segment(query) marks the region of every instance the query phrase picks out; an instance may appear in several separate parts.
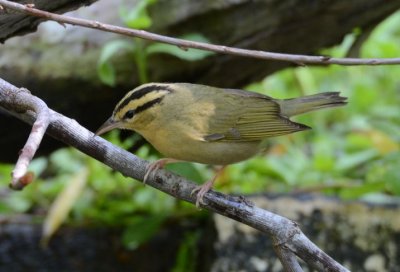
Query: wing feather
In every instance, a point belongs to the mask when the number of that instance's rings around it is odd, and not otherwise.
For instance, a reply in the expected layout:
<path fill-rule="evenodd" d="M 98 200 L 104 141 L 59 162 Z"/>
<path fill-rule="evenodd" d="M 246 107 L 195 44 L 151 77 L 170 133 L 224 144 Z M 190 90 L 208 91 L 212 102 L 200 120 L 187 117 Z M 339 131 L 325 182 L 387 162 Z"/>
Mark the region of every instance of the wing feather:
<path fill-rule="evenodd" d="M 309 129 L 309 127 L 292 121 L 281 115 L 280 105 L 271 98 L 266 96 L 240 97 L 240 93 L 232 93 L 223 95 L 224 101 L 216 102 L 215 114 L 210 119 L 207 133 L 203 140 L 210 141 L 259 141 L 269 137 L 277 136 L 291 133 L 302 130 Z M 238 104 L 238 98 L 240 100 Z"/>

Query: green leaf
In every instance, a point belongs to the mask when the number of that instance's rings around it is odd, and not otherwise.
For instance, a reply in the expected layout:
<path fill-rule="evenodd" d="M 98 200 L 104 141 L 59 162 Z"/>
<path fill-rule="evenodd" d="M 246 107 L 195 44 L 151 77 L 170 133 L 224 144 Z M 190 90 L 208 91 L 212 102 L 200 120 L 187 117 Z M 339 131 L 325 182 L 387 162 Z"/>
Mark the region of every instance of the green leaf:
<path fill-rule="evenodd" d="M 48 165 L 48 161 L 46 158 L 40 157 L 41 158 L 36 158 L 33 160 L 32 161 L 29 167 L 30 170 L 34 172 L 36 177 L 40 176 L 45 170 Z"/>
<path fill-rule="evenodd" d="M 326 137 L 318 137 L 313 144 L 314 154 L 314 166 L 318 171 L 325 172 L 329 172 L 333 170 L 335 162 L 334 150 L 334 146 L 330 143 L 330 138 Z"/>
<path fill-rule="evenodd" d="M 21 195 L 21 191 L 17 193 L 15 192 L 9 196 L 5 199 L 1 199 L 6 203 L 2 205 L 5 207 L 8 207 L 8 210 L 13 212 L 14 214 L 17 213 L 24 213 L 28 211 L 28 209 L 32 207 L 32 201 L 24 195 Z"/>
<path fill-rule="evenodd" d="M 49 160 L 51 166 L 55 168 L 60 173 L 76 173 L 76 172 L 81 170 L 82 165 L 82 161 L 80 159 L 80 154 L 77 153 L 70 149 L 59 149 L 51 154 Z"/>
<path fill-rule="evenodd" d="M 160 43 L 156 43 L 146 47 L 146 51 L 148 55 L 158 53 L 162 53 L 169 54 L 184 60 L 190 61 L 194 61 L 201 60 L 211 55 L 216 54 L 213 52 L 196 49 L 183 49 L 176 46 L 167 44 Z M 194 33 L 193 34 L 189 34 L 179 37 L 186 40 L 195 41 L 209 43 L 210 41 L 201 34 Z"/>
<path fill-rule="evenodd" d="M 10 164 L 0 164 L 0 185 L 3 185 L 8 186 L 8 184 L 10 181 L 10 175 L 14 167 L 14 165 Z"/>
<path fill-rule="evenodd" d="M 343 156 L 338 160 L 336 165 L 336 169 L 340 171 L 346 171 L 358 166 L 371 160 L 375 157 L 377 156 L 377 152 L 372 149 L 371 149 L 363 151 L 352 154 L 348 154 L 344 156 Z"/>
<path fill-rule="evenodd" d="M 125 246 L 130 249 L 134 249 L 150 239 L 150 238 L 154 236 L 156 232 L 160 229 L 161 224 L 164 222 L 165 216 L 160 214 L 154 214 L 156 215 L 139 217 L 134 218 L 133 222 L 128 226 L 126 228 L 123 233 L 122 237 L 122 241 Z"/>
<path fill-rule="evenodd" d="M 113 56 L 123 51 L 134 52 L 135 48 L 134 43 L 130 42 L 126 40 L 113 40 L 115 41 L 108 42 L 102 49 L 99 60 L 97 64 L 97 72 L 99 77 L 102 82 L 110 86 L 114 86 L 116 81 L 116 75 L 115 70 L 113 66 L 110 61 Z"/>
<path fill-rule="evenodd" d="M 99 64 L 97 67 L 97 72 L 99 77 L 102 82 L 110 86 L 115 86 L 116 80 L 115 70 L 111 64 L 109 63 L 102 63 L 104 64 Z"/>
<path fill-rule="evenodd" d="M 173 267 L 172 272 L 181 272 L 186 271 L 184 272 L 196 271 L 196 258 L 198 243 L 200 236 L 200 232 L 198 231 L 196 232 L 192 232 L 186 233 L 184 239 L 181 243 L 178 250 L 175 266 Z"/>
<path fill-rule="evenodd" d="M 343 189 L 340 193 L 340 196 L 345 199 L 353 199 L 358 198 L 369 193 L 382 191 L 385 187 L 385 183 L 383 182 L 376 182 L 372 183 L 367 183 L 362 185 L 358 187 L 347 188 Z"/>
<path fill-rule="evenodd" d="M 154 214 L 167 213 L 174 209 L 175 199 L 166 194 L 151 188 L 141 186 L 137 190 L 136 189 L 132 198 L 138 209 L 150 212 Z"/>
<path fill-rule="evenodd" d="M 99 64 L 100 63 L 108 62 L 113 56 L 121 51 L 125 50 L 129 52 L 134 52 L 135 48 L 134 44 L 131 42 L 127 40 L 114 40 L 105 44 L 105 45 L 102 49 L 99 60 Z"/>
<path fill-rule="evenodd" d="M 166 169 L 184 177 L 191 180 L 195 181 L 199 183 L 204 182 L 205 177 L 202 174 L 196 167 L 194 164 L 190 163 L 173 163 L 175 164 L 170 164 L 166 166 Z"/>
<path fill-rule="evenodd" d="M 127 8 L 121 8 L 120 11 L 120 16 L 125 24 L 129 27 L 131 28 L 140 29 L 145 29 L 149 28 L 152 24 L 152 20 L 148 13 L 147 7 L 148 9 L 148 7 L 156 2 L 156 0 L 142 0 L 137 3 L 133 9 L 127 10 Z"/>
<path fill-rule="evenodd" d="M 367 181 L 372 183 L 375 182 L 380 182 L 386 185 L 385 189 L 391 193 L 396 195 L 400 195 L 400 171 L 399 173 L 398 168 L 400 161 L 400 156 L 398 152 L 394 152 L 389 154 L 382 159 L 377 161 L 370 165 L 368 172 L 366 173 Z"/>

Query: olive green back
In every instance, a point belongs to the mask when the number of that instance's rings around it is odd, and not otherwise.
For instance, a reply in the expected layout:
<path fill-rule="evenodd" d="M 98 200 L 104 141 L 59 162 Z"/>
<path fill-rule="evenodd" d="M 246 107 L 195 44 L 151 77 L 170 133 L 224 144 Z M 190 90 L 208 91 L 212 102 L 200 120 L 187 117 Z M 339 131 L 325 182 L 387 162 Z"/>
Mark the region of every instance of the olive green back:
<path fill-rule="evenodd" d="M 266 138 L 276 136 L 287 134 L 302 130 L 309 129 L 307 126 L 293 122 L 281 115 L 281 111 L 279 103 L 270 97 L 255 93 L 240 90 L 224 89 L 198 85 L 184 84 L 193 90 L 193 95 L 199 98 L 198 103 L 206 102 L 212 100 L 215 106 L 214 112 L 208 120 L 208 128 L 204 135 L 204 141 L 260 141 Z"/>

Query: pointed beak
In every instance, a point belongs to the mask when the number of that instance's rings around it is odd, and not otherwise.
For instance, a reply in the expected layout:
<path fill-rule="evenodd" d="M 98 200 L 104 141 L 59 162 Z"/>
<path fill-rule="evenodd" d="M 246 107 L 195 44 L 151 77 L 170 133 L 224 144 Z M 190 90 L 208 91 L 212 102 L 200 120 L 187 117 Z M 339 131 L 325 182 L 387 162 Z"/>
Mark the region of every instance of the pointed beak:
<path fill-rule="evenodd" d="M 104 124 L 100 126 L 100 127 L 95 133 L 95 135 L 99 136 L 100 135 L 112 130 L 119 127 L 119 122 L 114 121 L 111 116 Z"/>

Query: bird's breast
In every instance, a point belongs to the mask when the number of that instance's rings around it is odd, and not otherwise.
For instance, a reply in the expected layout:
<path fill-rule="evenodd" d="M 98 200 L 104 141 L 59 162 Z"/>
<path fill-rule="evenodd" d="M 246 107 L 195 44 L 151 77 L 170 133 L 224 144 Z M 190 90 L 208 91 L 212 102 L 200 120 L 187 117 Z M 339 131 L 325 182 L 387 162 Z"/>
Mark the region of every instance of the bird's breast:
<path fill-rule="evenodd" d="M 223 141 L 207 142 L 191 136 L 182 132 L 178 133 L 170 133 L 170 131 L 160 128 L 152 134 L 143 135 L 158 151 L 166 157 L 186 161 L 217 165 L 227 165 L 245 160 L 257 154 L 260 148 L 260 142 L 256 141 L 248 142 L 225 142 Z"/>

